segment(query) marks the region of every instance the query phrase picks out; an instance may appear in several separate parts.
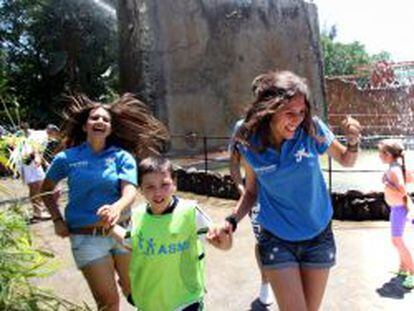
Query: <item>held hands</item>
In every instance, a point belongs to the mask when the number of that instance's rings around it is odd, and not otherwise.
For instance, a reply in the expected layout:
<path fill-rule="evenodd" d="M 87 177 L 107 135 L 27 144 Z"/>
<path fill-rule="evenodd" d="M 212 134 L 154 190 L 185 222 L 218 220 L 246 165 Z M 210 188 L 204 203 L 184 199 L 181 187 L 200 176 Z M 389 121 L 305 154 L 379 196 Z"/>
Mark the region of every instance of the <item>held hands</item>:
<path fill-rule="evenodd" d="M 112 205 L 104 205 L 98 209 L 97 214 L 100 218 L 103 227 L 107 229 L 108 229 L 115 225 L 118 221 L 120 217 L 120 212 L 118 208 L 116 206 Z"/>
<path fill-rule="evenodd" d="M 342 121 L 342 125 L 347 141 L 348 145 L 350 145 L 354 146 L 358 144 L 360 140 L 362 127 L 361 126 L 359 122 L 355 119 L 349 115 Z"/>
<path fill-rule="evenodd" d="M 207 233 L 206 238 L 207 241 L 215 247 L 222 250 L 229 250 L 232 246 L 232 230 L 228 230 L 223 227 L 211 227 Z"/>

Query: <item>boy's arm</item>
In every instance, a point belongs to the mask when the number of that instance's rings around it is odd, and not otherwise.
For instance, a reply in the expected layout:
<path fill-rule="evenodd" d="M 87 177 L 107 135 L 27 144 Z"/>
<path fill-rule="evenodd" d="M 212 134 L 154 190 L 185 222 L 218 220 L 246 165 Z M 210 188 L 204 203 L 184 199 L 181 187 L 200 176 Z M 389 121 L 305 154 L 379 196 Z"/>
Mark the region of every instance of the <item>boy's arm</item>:
<path fill-rule="evenodd" d="M 115 225 L 109 230 L 108 235 L 112 237 L 126 248 L 129 250 L 132 250 L 132 247 L 130 239 L 130 231 L 119 225 Z"/>
<path fill-rule="evenodd" d="M 197 235 L 200 240 L 204 241 L 209 228 L 212 224 L 212 221 L 210 217 L 198 206 L 196 206 L 196 225 Z"/>

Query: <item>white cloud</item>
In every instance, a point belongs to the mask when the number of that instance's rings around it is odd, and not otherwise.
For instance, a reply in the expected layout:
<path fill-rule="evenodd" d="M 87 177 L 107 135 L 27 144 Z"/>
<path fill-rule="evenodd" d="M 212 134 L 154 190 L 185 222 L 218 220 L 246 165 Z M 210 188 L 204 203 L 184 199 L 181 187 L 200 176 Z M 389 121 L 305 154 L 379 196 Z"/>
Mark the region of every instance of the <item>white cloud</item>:
<path fill-rule="evenodd" d="M 337 41 L 348 43 L 354 41 L 358 41 L 364 44 L 369 53 L 378 53 L 384 50 L 391 53 L 393 60 L 398 61 L 414 61 L 414 37 L 413 33 L 414 27 L 414 1 L 410 0 L 394 0 L 390 1 L 380 0 L 314 0 L 313 2 L 317 5 L 320 25 L 321 29 L 324 25 L 330 26 L 336 23 L 338 31 Z"/>

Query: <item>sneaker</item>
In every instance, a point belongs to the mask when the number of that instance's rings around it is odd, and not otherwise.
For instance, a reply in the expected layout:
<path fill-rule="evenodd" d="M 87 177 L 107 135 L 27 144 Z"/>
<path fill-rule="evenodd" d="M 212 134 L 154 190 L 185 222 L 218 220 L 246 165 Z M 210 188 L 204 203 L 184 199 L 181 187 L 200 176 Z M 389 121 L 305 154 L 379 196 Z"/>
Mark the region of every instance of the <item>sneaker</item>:
<path fill-rule="evenodd" d="M 409 289 L 413 289 L 414 287 L 414 275 L 407 275 L 405 279 L 402 284 L 403 287 Z"/>
<path fill-rule="evenodd" d="M 265 284 L 261 284 L 259 295 L 259 301 L 262 305 L 267 306 L 269 306 L 274 303 L 274 297 L 273 292 L 269 283 L 263 283 Z"/>
<path fill-rule="evenodd" d="M 393 272 L 399 277 L 406 277 L 410 275 L 410 273 L 406 271 L 401 270 L 397 272 Z"/>

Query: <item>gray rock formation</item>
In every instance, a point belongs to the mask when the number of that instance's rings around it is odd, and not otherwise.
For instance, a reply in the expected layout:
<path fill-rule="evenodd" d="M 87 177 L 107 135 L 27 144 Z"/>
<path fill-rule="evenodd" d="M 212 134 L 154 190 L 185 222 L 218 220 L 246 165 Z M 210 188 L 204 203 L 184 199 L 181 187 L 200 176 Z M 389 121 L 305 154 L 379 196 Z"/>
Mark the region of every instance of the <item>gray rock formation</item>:
<path fill-rule="evenodd" d="M 250 84 L 256 75 L 274 68 L 292 70 L 307 78 L 312 90 L 318 111 L 321 113 L 324 96 L 322 65 L 319 43 L 319 32 L 316 5 L 299 0 L 119 0 L 120 50 L 121 57 L 120 64 L 121 82 L 123 90 L 140 94 L 153 110 L 169 127 L 172 134 L 184 135 L 192 132 L 200 136 L 228 136 L 235 121 L 239 116 L 242 107 L 251 101 Z M 172 145 L 175 150 L 199 150 L 202 146 L 201 140 L 191 146 L 182 139 L 173 139 Z M 225 140 L 209 141 L 209 147 L 224 145 Z"/>

